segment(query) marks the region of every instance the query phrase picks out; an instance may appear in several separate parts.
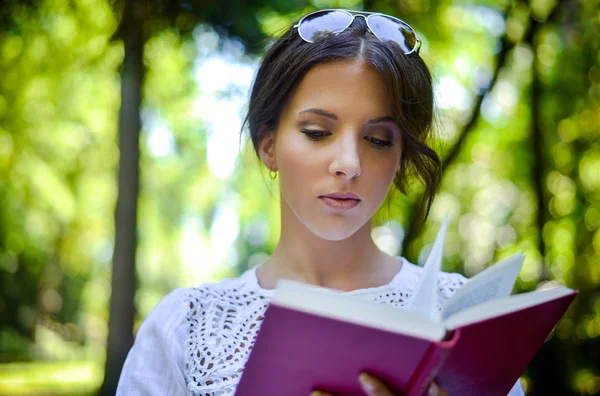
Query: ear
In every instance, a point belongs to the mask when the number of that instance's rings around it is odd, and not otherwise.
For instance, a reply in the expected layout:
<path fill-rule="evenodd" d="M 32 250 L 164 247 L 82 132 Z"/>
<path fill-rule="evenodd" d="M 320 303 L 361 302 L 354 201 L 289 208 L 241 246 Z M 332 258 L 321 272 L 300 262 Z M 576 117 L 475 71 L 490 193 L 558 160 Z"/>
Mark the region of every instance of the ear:
<path fill-rule="evenodd" d="M 262 125 L 259 130 L 259 135 L 261 138 L 259 145 L 259 154 L 263 162 L 269 170 L 276 171 L 278 170 L 276 159 L 276 152 L 275 137 L 276 135 L 274 130 L 269 130 L 266 125 Z"/>

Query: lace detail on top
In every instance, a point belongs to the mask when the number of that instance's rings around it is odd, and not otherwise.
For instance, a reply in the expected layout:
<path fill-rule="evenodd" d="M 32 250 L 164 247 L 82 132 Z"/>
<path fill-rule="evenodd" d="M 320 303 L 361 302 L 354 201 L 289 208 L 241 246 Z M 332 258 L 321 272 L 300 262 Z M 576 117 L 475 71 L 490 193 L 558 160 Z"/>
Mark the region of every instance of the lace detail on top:
<path fill-rule="evenodd" d="M 189 334 L 186 347 L 186 355 L 185 374 L 189 396 L 228 396 L 233 395 L 240 378 L 262 322 L 264 313 L 275 290 L 263 289 L 257 281 L 256 267 L 247 271 L 238 278 L 230 279 L 189 289 L 187 294 Z M 402 308 L 407 304 L 417 282 L 421 268 L 404 260 L 401 269 L 391 282 L 383 286 L 349 291 L 342 294 L 362 296 L 376 302 Z M 461 274 L 441 273 L 439 279 L 440 298 L 437 309 L 467 280 Z"/>

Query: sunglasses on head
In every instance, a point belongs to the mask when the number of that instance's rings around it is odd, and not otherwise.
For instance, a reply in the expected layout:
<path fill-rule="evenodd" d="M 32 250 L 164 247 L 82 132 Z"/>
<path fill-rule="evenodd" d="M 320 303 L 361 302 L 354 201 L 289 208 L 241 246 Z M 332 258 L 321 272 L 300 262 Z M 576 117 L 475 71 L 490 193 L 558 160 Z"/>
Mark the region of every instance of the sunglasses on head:
<path fill-rule="evenodd" d="M 337 34 L 348 28 L 353 22 L 356 17 L 363 17 L 369 30 L 378 38 L 382 41 L 388 40 L 397 43 L 405 54 L 410 54 L 414 52 L 419 53 L 421 42 L 417 37 L 415 32 L 410 25 L 399 19 L 385 14 L 337 9 L 327 9 L 313 12 L 301 18 L 297 25 L 293 27 L 298 29 L 299 36 L 306 42 L 313 43 L 319 38 L 331 34 Z"/>

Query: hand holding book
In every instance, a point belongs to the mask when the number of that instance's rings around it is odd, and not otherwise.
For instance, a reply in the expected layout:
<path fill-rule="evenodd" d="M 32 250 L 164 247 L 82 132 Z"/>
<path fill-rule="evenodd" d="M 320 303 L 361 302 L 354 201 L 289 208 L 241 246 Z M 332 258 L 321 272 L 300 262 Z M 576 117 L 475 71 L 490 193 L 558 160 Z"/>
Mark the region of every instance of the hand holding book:
<path fill-rule="evenodd" d="M 367 396 L 400 396 L 395 393 L 381 380 L 366 373 L 361 373 L 358 379 L 364 391 Z M 448 396 L 448 393 L 434 382 L 430 385 L 427 396 Z M 319 391 L 313 391 L 309 396 L 336 396 L 328 392 Z"/>

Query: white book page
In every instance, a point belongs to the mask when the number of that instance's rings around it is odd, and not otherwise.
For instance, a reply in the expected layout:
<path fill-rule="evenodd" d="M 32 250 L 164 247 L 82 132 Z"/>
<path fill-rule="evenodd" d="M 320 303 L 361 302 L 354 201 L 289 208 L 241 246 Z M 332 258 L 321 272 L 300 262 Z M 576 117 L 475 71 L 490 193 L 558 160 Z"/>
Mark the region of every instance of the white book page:
<path fill-rule="evenodd" d="M 464 310 L 449 318 L 445 323 L 447 328 L 451 330 L 467 325 L 478 322 L 512 312 L 527 308 L 571 294 L 574 291 L 566 287 L 561 286 L 556 288 L 519 294 L 489 301 Z"/>
<path fill-rule="evenodd" d="M 375 303 L 356 296 L 346 296 L 335 290 L 283 279 L 279 279 L 276 285 L 276 290 L 272 302 L 275 305 L 334 319 L 342 320 L 347 322 L 408 335 L 418 338 L 434 341 L 439 341 L 445 336 L 446 332 L 443 324 L 431 321 L 421 315 L 387 305 Z"/>
<path fill-rule="evenodd" d="M 460 311 L 475 305 L 491 300 L 510 296 L 516 280 L 521 268 L 524 257 L 521 253 L 518 253 L 502 261 L 487 268 L 468 280 L 462 287 L 458 289 L 452 297 L 447 300 L 442 310 L 442 317 L 444 320 Z"/>
<path fill-rule="evenodd" d="M 447 215 L 438 233 L 435 241 L 421 273 L 419 280 L 415 288 L 410 302 L 407 306 L 411 311 L 419 313 L 434 321 L 440 321 L 441 314 L 437 311 L 438 293 L 438 277 L 441 270 L 443 253 L 443 247 L 448 226 L 448 217 Z"/>

